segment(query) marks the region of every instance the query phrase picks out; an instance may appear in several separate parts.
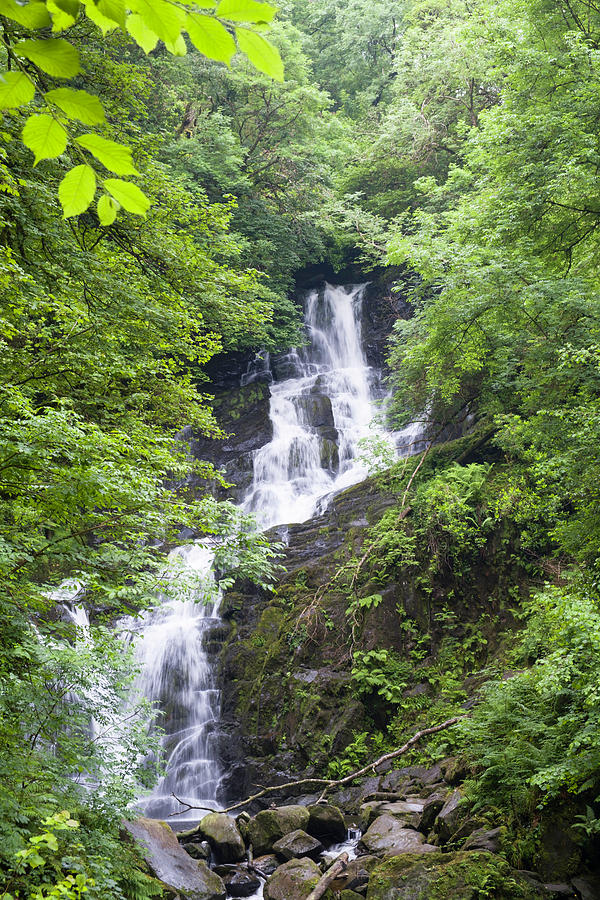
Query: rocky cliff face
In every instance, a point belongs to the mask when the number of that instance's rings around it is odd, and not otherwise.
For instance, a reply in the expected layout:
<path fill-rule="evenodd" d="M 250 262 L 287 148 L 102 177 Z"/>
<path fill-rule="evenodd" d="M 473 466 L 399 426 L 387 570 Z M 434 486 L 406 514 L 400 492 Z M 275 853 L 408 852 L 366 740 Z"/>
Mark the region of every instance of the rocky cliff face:
<path fill-rule="evenodd" d="M 399 499 L 376 479 L 368 479 L 337 496 L 326 513 L 305 523 L 273 530 L 273 538 L 285 536 L 288 542 L 283 561 L 286 570 L 272 595 L 242 583 L 226 595 L 223 612 L 230 630 L 221 654 L 222 714 L 228 734 L 226 762 L 230 775 L 228 787 L 231 796 L 247 796 L 252 784 L 281 783 L 292 775 L 305 776 L 325 772 L 331 759 L 342 753 L 358 734 L 384 728 L 393 708 L 375 691 L 366 690 L 351 676 L 357 654 L 386 651 L 401 665 L 407 660 L 406 704 L 417 704 L 431 693 L 427 667 L 450 635 L 457 641 L 478 627 L 482 665 L 495 648 L 496 635 L 511 619 L 505 605 L 509 586 L 525 576 L 511 560 L 510 539 L 500 533 L 491 538 L 473 569 L 423 577 L 410 568 L 380 582 L 370 574 L 359 582 L 355 592 L 349 589 L 353 573 L 365 555 L 371 528 Z M 345 578 L 336 580 L 336 573 L 345 569 Z M 368 598 L 376 595 L 377 603 L 369 606 Z"/>

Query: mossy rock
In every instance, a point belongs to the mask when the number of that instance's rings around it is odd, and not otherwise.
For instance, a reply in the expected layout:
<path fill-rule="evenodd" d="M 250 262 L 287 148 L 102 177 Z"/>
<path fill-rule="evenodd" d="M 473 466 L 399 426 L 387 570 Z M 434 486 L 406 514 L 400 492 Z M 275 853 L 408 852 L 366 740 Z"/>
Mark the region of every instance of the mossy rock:
<path fill-rule="evenodd" d="M 321 872 L 317 865 L 310 859 L 293 859 L 279 867 L 268 881 L 264 890 L 265 900 L 305 900 L 317 884 L 321 876 Z M 333 893 L 329 889 L 324 895 L 324 900 L 333 900 Z"/>
<path fill-rule="evenodd" d="M 367 900 L 479 900 L 483 897 L 492 897 L 496 900 L 531 900 L 544 896 L 542 886 L 538 889 L 512 869 L 504 859 L 486 852 L 463 852 L 449 854 L 433 853 L 422 855 L 409 854 L 391 858 L 378 866 L 372 871 L 367 894 Z"/>
<path fill-rule="evenodd" d="M 291 805 L 260 811 L 247 825 L 247 837 L 251 844 L 256 855 L 260 855 L 270 852 L 277 841 L 285 835 L 298 830 L 305 830 L 309 820 L 309 813 L 306 808 L 298 805 Z"/>

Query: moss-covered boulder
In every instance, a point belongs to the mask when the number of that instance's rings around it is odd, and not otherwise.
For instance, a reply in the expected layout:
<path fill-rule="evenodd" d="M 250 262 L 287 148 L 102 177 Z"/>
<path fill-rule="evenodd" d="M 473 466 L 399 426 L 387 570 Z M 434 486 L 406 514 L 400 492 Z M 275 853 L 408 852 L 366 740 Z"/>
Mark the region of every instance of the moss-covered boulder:
<path fill-rule="evenodd" d="M 207 815 L 199 822 L 198 830 L 210 844 L 218 861 L 226 863 L 239 861 L 245 859 L 246 851 L 243 839 L 234 819 L 227 814 L 214 812 Z"/>
<path fill-rule="evenodd" d="M 164 822 L 141 817 L 134 821 L 123 822 L 124 829 L 137 844 L 152 874 L 168 888 L 185 900 L 225 900 L 226 892 L 224 884 L 220 877 L 209 869 L 205 862 L 193 860 L 180 845 L 172 829 Z"/>
<path fill-rule="evenodd" d="M 340 809 L 336 806 L 329 804 L 313 804 L 308 807 L 309 817 L 309 821 L 306 831 L 311 835 L 318 838 L 325 843 L 333 843 L 345 840 L 347 833 L 347 829 L 343 815 Z"/>
<path fill-rule="evenodd" d="M 265 900 L 305 900 L 316 885 L 321 876 L 321 872 L 317 865 L 312 860 L 305 858 L 291 860 L 280 866 L 266 884 L 264 891 Z M 328 890 L 324 896 L 325 900 L 333 900 L 333 893 Z"/>
<path fill-rule="evenodd" d="M 537 887 L 510 868 L 507 862 L 501 858 L 485 852 L 462 852 L 443 854 L 439 851 L 425 855 L 405 855 L 388 859 L 375 868 L 372 872 L 367 893 L 367 900 L 479 900 L 483 897 L 492 897 L 496 900 L 533 900 L 544 895 L 542 886 Z"/>
<path fill-rule="evenodd" d="M 271 851 L 275 843 L 285 835 L 297 830 L 306 830 L 310 818 L 308 810 L 304 807 L 297 805 L 290 805 L 261 811 L 247 824 L 247 838 L 252 845 L 255 854 L 260 855 Z"/>

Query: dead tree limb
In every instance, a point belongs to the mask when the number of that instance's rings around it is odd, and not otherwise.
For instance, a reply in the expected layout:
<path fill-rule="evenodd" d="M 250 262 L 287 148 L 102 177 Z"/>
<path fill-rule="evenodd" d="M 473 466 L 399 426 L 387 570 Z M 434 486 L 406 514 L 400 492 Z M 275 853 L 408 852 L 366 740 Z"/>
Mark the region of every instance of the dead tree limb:
<path fill-rule="evenodd" d="M 323 875 L 317 883 L 315 887 L 308 896 L 306 900 L 320 900 L 331 883 L 347 869 L 348 859 L 348 853 L 343 853 Z"/>
<path fill-rule="evenodd" d="M 397 758 L 404 754 L 424 737 L 437 733 L 454 725 L 467 716 L 456 716 L 438 725 L 423 729 L 415 734 L 401 747 L 382 756 L 363 767 L 340 779 L 312 778 L 307 778 L 265 788 L 243 800 L 224 808 L 221 812 L 227 813 L 240 808 L 268 794 L 290 788 L 294 788 L 307 785 L 320 785 L 324 786 L 318 802 L 324 799 L 326 795 L 331 789 L 343 786 L 372 771 L 382 764 Z M 179 814 L 194 809 L 205 809 L 205 807 L 185 803 L 172 794 L 186 808 L 181 810 Z"/>

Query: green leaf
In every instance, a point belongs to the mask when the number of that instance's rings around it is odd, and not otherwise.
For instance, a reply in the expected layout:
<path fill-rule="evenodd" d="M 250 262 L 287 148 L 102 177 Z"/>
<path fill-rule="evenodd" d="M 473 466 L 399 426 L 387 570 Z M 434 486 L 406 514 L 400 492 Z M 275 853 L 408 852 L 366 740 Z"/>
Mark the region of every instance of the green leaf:
<path fill-rule="evenodd" d="M 75 20 L 79 13 L 81 5 L 80 0 L 53 0 L 56 6 Z"/>
<path fill-rule="evenodd" d="M 121 28 L 125 28 L 126 14 L 124 0 L 99 0 L 97 7 L 100 13 L 107 18 L 117 23 Z"/>
<path fill-rule="evenodd" d="M 236 34 L 239 49 L 246 54 L 251 63 L 260 71 L 279 81 L 283 81 L 283 64 L 277 49 L 261 35 L 244 28 L 236 28 Z"/>
<path fill-rule="evenodd" d="M 65 11 L 54 2 L 54 0 L 46 0 L 47 8 L 51 15 L 52 19 L 52 32 L 59 32 L 65 30 L 70 27 L 75 23 L 75 17 Z"/>
<path fill-rule="evenodd" d="M 66 149 L 68 138 L 66 130 L 54 119 L 48 115 L 42 114 L 30 116 L 23 129 L 22 136 L 23 142 L 35 155 L 34 165 L 44 159 L 60 156 Z"/>
<path fill-rule="evenodd" d="M 120 175 L 138 174 L 132 160 L 132 150 L 126 146 L 92 133 L 88 133 L 76 138 L 76 142 L 93 154 L 107 169 Z"/>
<path fill-rule="evenodd" d="M 257 2 L 257 0 L 221 0 L 217 9 L 216 14 L 221 18 L 237 21 L 242 21 L 252 23 L 267 23 L 271 22 L 276 12 L 276 8 L 267 3 L 261 2 Z"/>
<path fill-rule="evenodd" d="M 235 42 L 223 24 L 213 17 L 197 13 L 189 13 L 186 18 L 186 28 L 191 41 L 198 50 L 209 58 L 229 64 L 236 50 Z"/>
<path fill-rule="evenodd" d="M 126 24 L 126 29 L 136 42 L 144 51 L 147 54 L 152 51 L 158 42 L 159 38 L 154 32 L 149 29 L 142 18 L 139 14 L 132 14 L 127 17 Z"/>
<path fill-rule="evenodd" d="M 63 39 L 46 39 L 42 40 L 26 40 L 15 45 L 16 55 L 23 56 L 28 59 L 49 75 L 60 78 L 72 78 L 80 72 L 79 53 L 70 43 Z"/>
<path fill-rule="evenodd" d="M 181 32 L 184 13 L 174 6 L 164 0 L 133 0 L 132 7 L 142 18 L 147 27 L 166 43 L 176 41 Z"/>
<path fill-rule="evenodd" d="M 12 0 L 0 0 L 0 14 L 30 29 L 39 29 L 47 27 L 51 25 L 51 19 L 45 4 L 41 2 L 33 2 L 21 5 Z"/>
<path fill-rule="evenodd" d="M 63 218 L 68 218 L 84 212 L 91 205 L 96 189 L 96 176 L 92 167 L 88 165 L 78 165 L 67 173 L 60 183 L 58 191 L 60 201 L 63 208 Z"/>
<path fill-rule="evenodd" d="M 137 215 L 145 216 L 150 205 L 150 201 L 146 196 L 135 184 L 118 179 L 105 179 L 104 186 L 119 204 L 128 211 Z"/>
<path fill-rule="evenodd" d="M 99 27 L 104 35 L 112 31 L 117 28 L 117 23 L 103 15 L 98 9 L 93 0 L 83 0 L 87 17 L 96 25 Z"/>
<path fill-rule="evenodd" d="M 45 100 L 58 106 L 69 118 L 76 119 L 88 125 L 96 125 L 105 122 L 105 115 L 100 100 L 86 91 L 67 88 L 58 88 L 45 93 Z"/>
<path fill-rule="evenodd" d="M 102 195 L 99 200 L 97 206 L 98 217 L 102 226 L 108 226 L 112 224 L 115 219 L 120 206 L 117 201 L 107 195 Z"/>
<path fill-rule="evenodd" d="M 35 94 L 35 88 L 28 76 L 20 72 L 7 72 L 0 75 L 0 109 L 15 108 L 29 103 L 33 98 Z"/>
<path fill-rule="evenodd" d="M 171 54 L 181 57 L 187 55 L 187 46 L 184 38 L 181 33 L 174 42 L 168 41 L 165 44 L 166 47 Z"/>

